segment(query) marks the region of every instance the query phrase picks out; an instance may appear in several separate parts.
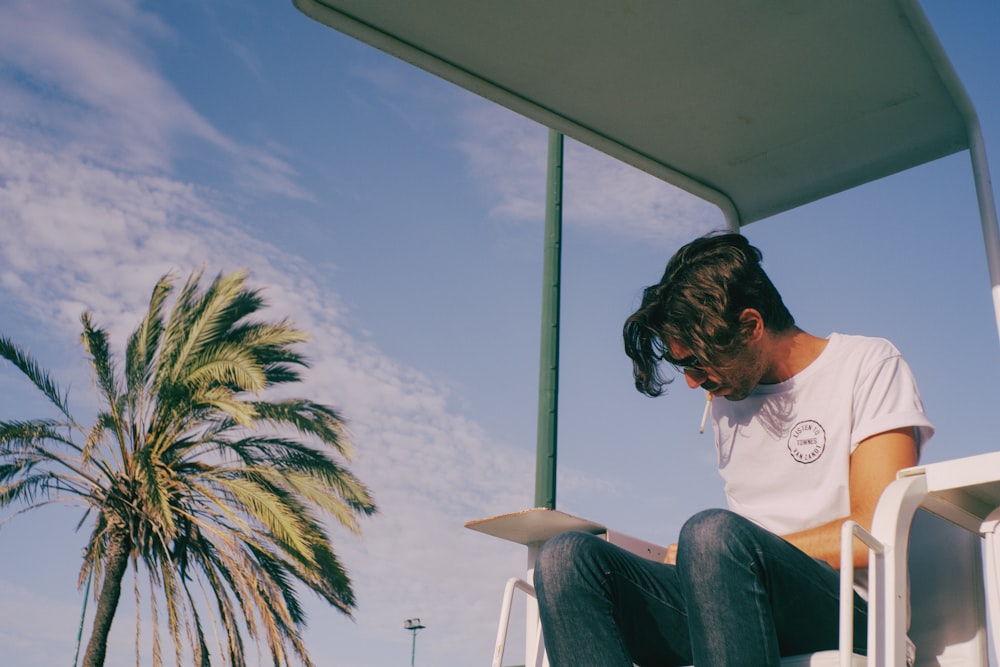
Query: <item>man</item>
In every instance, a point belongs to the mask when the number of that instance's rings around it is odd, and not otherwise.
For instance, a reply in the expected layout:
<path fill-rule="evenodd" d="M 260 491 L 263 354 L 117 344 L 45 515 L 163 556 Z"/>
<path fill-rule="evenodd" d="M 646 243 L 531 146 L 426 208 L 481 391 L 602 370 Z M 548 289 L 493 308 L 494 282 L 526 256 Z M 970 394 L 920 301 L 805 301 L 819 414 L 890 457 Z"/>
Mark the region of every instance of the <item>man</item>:
<path fill-rule="evenodd" d="M 567 533 L 550 540 L 540 552 L 534 571 L 545 645 L 553 667 L 687 665 L 718 667 L 778 665 L 780 657 L 837 648 L 840 525 L 849 518 L 870 529 L 875 503 L 898 470 L 916 464 L 920 447 L 933 433 L 910 370 L 894 346 L 882 339 L 836 334 L 822 339 L 799 329 L 760 264 L 762 254 L 738 234 L 720 234 L 694 240 L 672 257 L 660 282 L 645 290 L 641 306 L 625 323 L 624 336 L 638 391 L 657 397 L 671 379 L 663 375 L 663 360 L 683 374 L 689 387 L 705 389 L 712 397 L 712 421 L 729 510 L 706 510 L 689 519 L 662 564 L 640 558 L 589 534 Z M 866 642 L 866 603 L 861 595 L 854 594 L 856 651 L 863 652 Z M 854 553 L 855 567 L 867 567 L 867 553 L 860 546 Z"/>

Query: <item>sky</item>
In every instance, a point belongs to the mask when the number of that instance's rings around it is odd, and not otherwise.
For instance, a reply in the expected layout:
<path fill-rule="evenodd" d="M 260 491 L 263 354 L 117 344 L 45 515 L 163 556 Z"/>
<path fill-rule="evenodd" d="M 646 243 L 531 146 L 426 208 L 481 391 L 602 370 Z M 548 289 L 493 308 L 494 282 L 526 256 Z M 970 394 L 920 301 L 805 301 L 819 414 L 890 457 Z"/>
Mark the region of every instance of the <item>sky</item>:
<path fill-rule="evenodd" d="M 161 274 L 250 268 L 274 318 L 288 317 L 311 335 L 303 350 L 313 363 L 298 393 L 335 406 L 347 417 L 357 456 L 351 469 L 372 488 L 380 513 L 363 522 L 361 537 L 334 529 L 334 546 L 351 573 L 359 603 L 352 620 L 307 596 L 307 645 L 317 666 L 386 667 L 411 660 L 411 637 L 402 622 L 418 616 L 426 627 L 416 639 L 416 664 L 457 667 L 490 661 L 504 580 L 524 572 L 525 549 L 463 528 L 463 523 L 533 505 L 546 129 L 313 21 L 286 2 L 89 0 L 0 0 L 0 333 L 26 346 L 68 391 L 74 413 L 92 413 L 91 385 L 79 337 L 81 312 L 89 309 L 119 344 L 130 333 Z M 704 398 L 678 383 L 656 400 L 635 393 L 621 345 L 621 325 L 679 245 L 724 224 L 716 208 L 569 139 L 566 146 L 557 507 L 654 542 L 670 543 L 686 516 L 724 503 L 710 433 L 697 434 Z M 860 333 L 890 338 L 911 362 L 937 433 L 923 453 L 926 462 L 987 452 L 996 448 L 996 380 L 1000 354 L 968 155 L 960 153 L 745 227 L 799 325 L 814 334 Z M 84 532 L 76 530 L 80 510 L 57 505 L 0 524 L 0 649 L 5 667 L 45 667 L 72 662 L 84 594 L 76 587 Z M 995 173 L 1000 167 L 1000 6 L 987 0 L 928 0 L 922 3 L 978 111 Z M 48 416 L 47 407 L 10 365 L 0 365 L 0 419 Z M 133 603 L 125 599 L 115 624 L 108 665 L 135 664 Z"/>

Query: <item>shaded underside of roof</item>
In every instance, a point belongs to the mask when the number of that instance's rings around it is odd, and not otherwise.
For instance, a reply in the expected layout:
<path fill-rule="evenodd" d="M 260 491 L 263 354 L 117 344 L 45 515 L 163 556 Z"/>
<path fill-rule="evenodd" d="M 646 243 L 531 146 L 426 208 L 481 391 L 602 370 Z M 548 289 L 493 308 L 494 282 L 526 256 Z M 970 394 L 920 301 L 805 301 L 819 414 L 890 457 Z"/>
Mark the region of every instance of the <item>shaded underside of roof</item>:
<path fill-rule="evenodd" d="M 690 0 L 382 0 L 293 0 L 307 15 L 720 205 L 732 221 L 745 224 L 969 147 L 967 99 L 918 6 L 910 0 L 735 0 L 721 3 Z"/>

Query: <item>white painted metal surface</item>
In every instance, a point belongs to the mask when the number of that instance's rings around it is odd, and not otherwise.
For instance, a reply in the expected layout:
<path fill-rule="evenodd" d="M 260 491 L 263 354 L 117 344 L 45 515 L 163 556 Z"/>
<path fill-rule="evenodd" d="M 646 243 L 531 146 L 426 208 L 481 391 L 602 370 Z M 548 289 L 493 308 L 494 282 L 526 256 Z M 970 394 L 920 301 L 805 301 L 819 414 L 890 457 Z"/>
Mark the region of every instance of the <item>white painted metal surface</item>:
<path fill-rule="evenodd" d="M 984 536 L 990 560 L 995 557 L 995 533 L 1000 507 L 1000 452 L 935 463 L 904 470 L 882 495 L 873 520 L 872 533 L 885 547 L 885 557 L 873 557 L 869 572 L 870 589 L 884 591 L 885 595 L 873 596 L 869 612 L 869 636 L 874 638 L 875 666 L 905 665 L 905 656 L 902 648 L 907 629 L 907 546 L 911 544 L 911 523 L 917 510 L 922 508 L 963 529 L 966 536 L 972 536 L 974 548 L 970 549 L 961 535 L 939 539 L 932 545 L 948 557 L 937 568 L 958 567 L 965 559 L 974 559 L 966 589 L 956 590 L 936 601 L 937 605 L 952 609 L 951 620 L 958 622 L 961 615 L 972 615 L 979 619 L 977 631 L 962 637 L 943 638 L 938 641 L 940 654 L 922 656 L 918 646 L 917 664 L 950 665 L 987 665 L 987 648 L 984 594 L 991 608 L 1000 608 L 1000 592 L 988 572 L 984 584 L 978 538 Z M 994 635 L 998 630 L 996 614 L 991 619 Z M 914 578 L 926 575 L 914 573 Z"/>

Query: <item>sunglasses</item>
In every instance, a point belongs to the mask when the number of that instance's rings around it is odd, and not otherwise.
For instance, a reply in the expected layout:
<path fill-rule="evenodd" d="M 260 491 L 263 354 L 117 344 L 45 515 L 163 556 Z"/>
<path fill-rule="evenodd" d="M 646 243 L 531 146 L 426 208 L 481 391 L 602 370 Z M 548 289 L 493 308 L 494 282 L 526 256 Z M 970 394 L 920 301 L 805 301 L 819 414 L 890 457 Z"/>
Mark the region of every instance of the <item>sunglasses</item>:
<path fill-rule="evenodd" d="M 692 355 L 683 359 L 670 362 L 676 369 L 682 373 L 696 377 L 707 377 L 707 365 Z"/>

